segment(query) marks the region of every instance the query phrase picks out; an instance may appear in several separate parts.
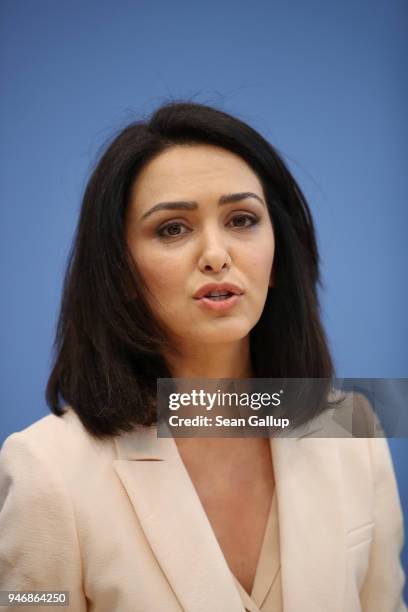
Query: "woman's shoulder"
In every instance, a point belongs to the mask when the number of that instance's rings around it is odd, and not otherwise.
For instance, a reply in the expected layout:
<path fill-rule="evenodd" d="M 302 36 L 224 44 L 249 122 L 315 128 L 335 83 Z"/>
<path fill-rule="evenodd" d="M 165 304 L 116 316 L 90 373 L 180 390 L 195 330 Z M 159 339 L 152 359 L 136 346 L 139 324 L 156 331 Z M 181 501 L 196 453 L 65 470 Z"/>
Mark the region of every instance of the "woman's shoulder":
<path fill-rule="evenodd" d="M 70 407 L 66 407 L 64 414 L 60 416 L 53 414 L 48 415 L 41 418 L 22 430 L 11 434 L 4 442 L 0 453 L 0 457 L 4 459 L 11 456 L 25 458 L 26 462 L 30 456 L 33 460 L 46 461 L 50 466 L 54 463 L 66 466 L 91 460 L 92 455 L 99 458 L 105 454 L 110 456 L 114 455 L 114 445 L 111 439 L 99 440 L 92 436 L 84 427 L 75 411 Z"/>
<path fill-rule="evenodd" d="M 18 439 L 34 443 L 49 444 L 51 445 L 69 438 L 83 439 L 89 436 L 76 413 L 71 407 L 67 406 L 64 413 L 60 416 L 54 414 L 50 414 L 40 418 L 23 429 L 12 433 L 5 441 L 4 445 L 10 440 Z"/>

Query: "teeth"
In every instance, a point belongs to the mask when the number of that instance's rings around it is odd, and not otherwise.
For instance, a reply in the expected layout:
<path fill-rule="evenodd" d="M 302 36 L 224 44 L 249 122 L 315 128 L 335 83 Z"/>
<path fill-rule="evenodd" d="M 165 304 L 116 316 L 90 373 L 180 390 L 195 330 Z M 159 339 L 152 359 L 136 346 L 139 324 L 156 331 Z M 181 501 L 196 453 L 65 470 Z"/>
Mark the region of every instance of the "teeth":
<path fill-rule="evenodd" d="M 211 297 L 224 296 L 228 296 L 229 294 L 229 292 L 226 292 L 214 291 L 207 294 L 206 293 L 206 297 Z"/>
<path fill-rule="evenodd" d="M 208 298 L 212 300 L 219 301 L 223 301 L 221 300 L 227 299 L 229 298 L 229 294 L 222 294 L 220 295 L 211 295 L 205 296 Z"/>

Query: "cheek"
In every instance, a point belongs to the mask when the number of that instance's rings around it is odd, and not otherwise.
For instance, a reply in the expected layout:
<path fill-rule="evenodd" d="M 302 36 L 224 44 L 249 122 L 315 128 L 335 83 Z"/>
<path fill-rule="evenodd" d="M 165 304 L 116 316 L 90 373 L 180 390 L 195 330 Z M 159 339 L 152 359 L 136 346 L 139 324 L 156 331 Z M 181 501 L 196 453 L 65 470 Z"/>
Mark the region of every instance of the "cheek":
<path fill-rule="evenodd" d="M 158 296 L 164 294 L 169 295 L 174 292 L 180 285 L 185 286 L 186 275 L 183 269 L 182 260 L 178 257 L 172 257 L 167 255 L 163 256 L 163 253 L 155 253 L 153 249 L 149 249 L 149 253 L 145 255 L 140 252 L 135 259 L 140 272 L 148 288 Z"/>
<path fill-rule="evenodd" d="M 251 277 L 259 282 L 269 278 L 272 268 L 275 247 L 274 246 L 274 240 L 268 236 L 268 240 L 260 241 L 254 246 L 254 245 L 244 251 L 241 251 L 241 256 L 245 266 L 246 270 L 251 272 Z"/>
<path fill-rule="evenodd" d="M 260 259 L 259 264 L 268 276 L 270 275 L 272 268 L 274 258 L 275 250 L 275 239 L 273 230 L 271 225 L 267 231 L 262 245 L 260 243 L 259 254 Z"/>
<path fill-rule="evenodd" d="M 274 243 L 268 245 L 264 250 L 262 259 L 260 263 L 260 264 L 267 275 L 270 276 L 272 269 L 274 257 L 275 248 Z"/>

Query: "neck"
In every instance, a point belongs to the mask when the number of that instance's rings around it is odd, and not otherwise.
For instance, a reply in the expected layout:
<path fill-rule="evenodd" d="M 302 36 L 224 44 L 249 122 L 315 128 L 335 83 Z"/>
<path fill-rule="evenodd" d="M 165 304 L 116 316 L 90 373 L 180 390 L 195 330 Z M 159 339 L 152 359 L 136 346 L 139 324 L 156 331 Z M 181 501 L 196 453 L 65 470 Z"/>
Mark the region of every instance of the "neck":
<path fill-rule="evenodd" d="M 171 373 L 174 378 L 206 378 L 210 379 L 231 378 L 250 378 L 252 374 L 250 355 L 249 335 L 239 341 L 221 344 L 179 345 L 177 353 L 167 354 L 165 358 Z"/>
<path fill-rule="evenodd" d="M 257 479 L 264 477 L 270 483 L 272 479 L 270 441 L 265 438 L 218 438 L 174 438 L 175 442 L 182 460 L 194 483 L 211 482 L 211 488 L 221 487 L 224 491 L 227 486 L 232 487 L 239 483 L 250 485 Z"/>
<path fill-rule="evenodd" d="M 178 351 L 164 355 L 172 376 L 176 378 L 236 379 L 251 378 L 253 374 L 251 365 L 249 335 L 239 341 L 220 344 L 178 345 Z M 270 451 L 266 440 L 251 438 L 202 438 L 198 437 L 188 438 L 182 438 L 176 437 L 175 441 L 184 462 L 190 468 L 198 474 L 204 458 L 209 461 L 206 470 L 211 463 L 211 472 L 217 465 L 219 470 L 221 457 L 225 464 L 227 456 L 232 462 L 233 467 L 237 468 L 244 461 L 248 462 L 248 456 L 256 458 L 260 452 Z M 236 468 L 234 473 L 240 473 Z M 195 467 L 196 459 L 198 463 Z"/>

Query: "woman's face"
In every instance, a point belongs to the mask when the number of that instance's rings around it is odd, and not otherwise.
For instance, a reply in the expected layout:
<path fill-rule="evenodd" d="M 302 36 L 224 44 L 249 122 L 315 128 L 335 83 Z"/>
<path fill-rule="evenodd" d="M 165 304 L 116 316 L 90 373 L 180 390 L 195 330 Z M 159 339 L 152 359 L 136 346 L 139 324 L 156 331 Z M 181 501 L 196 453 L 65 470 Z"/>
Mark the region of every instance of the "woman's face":
<path fill-rule="evenodd" d="M 129 205 L 126 233 L 129 249 L 150 293 L 149 304 L 172 338 L 196 343 L 219 343 L 240 340 L 247 336 L 262 314 L 270 282 L 274 252 L 274 235 L 261 183 L 254 171 L 238 156 L 217 146 L 201 145 L 177 145 L 166 150 L 145 166 L 132 187 Z M 225 296 L 197 298 L 200 289 L 207 294 L 215 291 Z"/>

